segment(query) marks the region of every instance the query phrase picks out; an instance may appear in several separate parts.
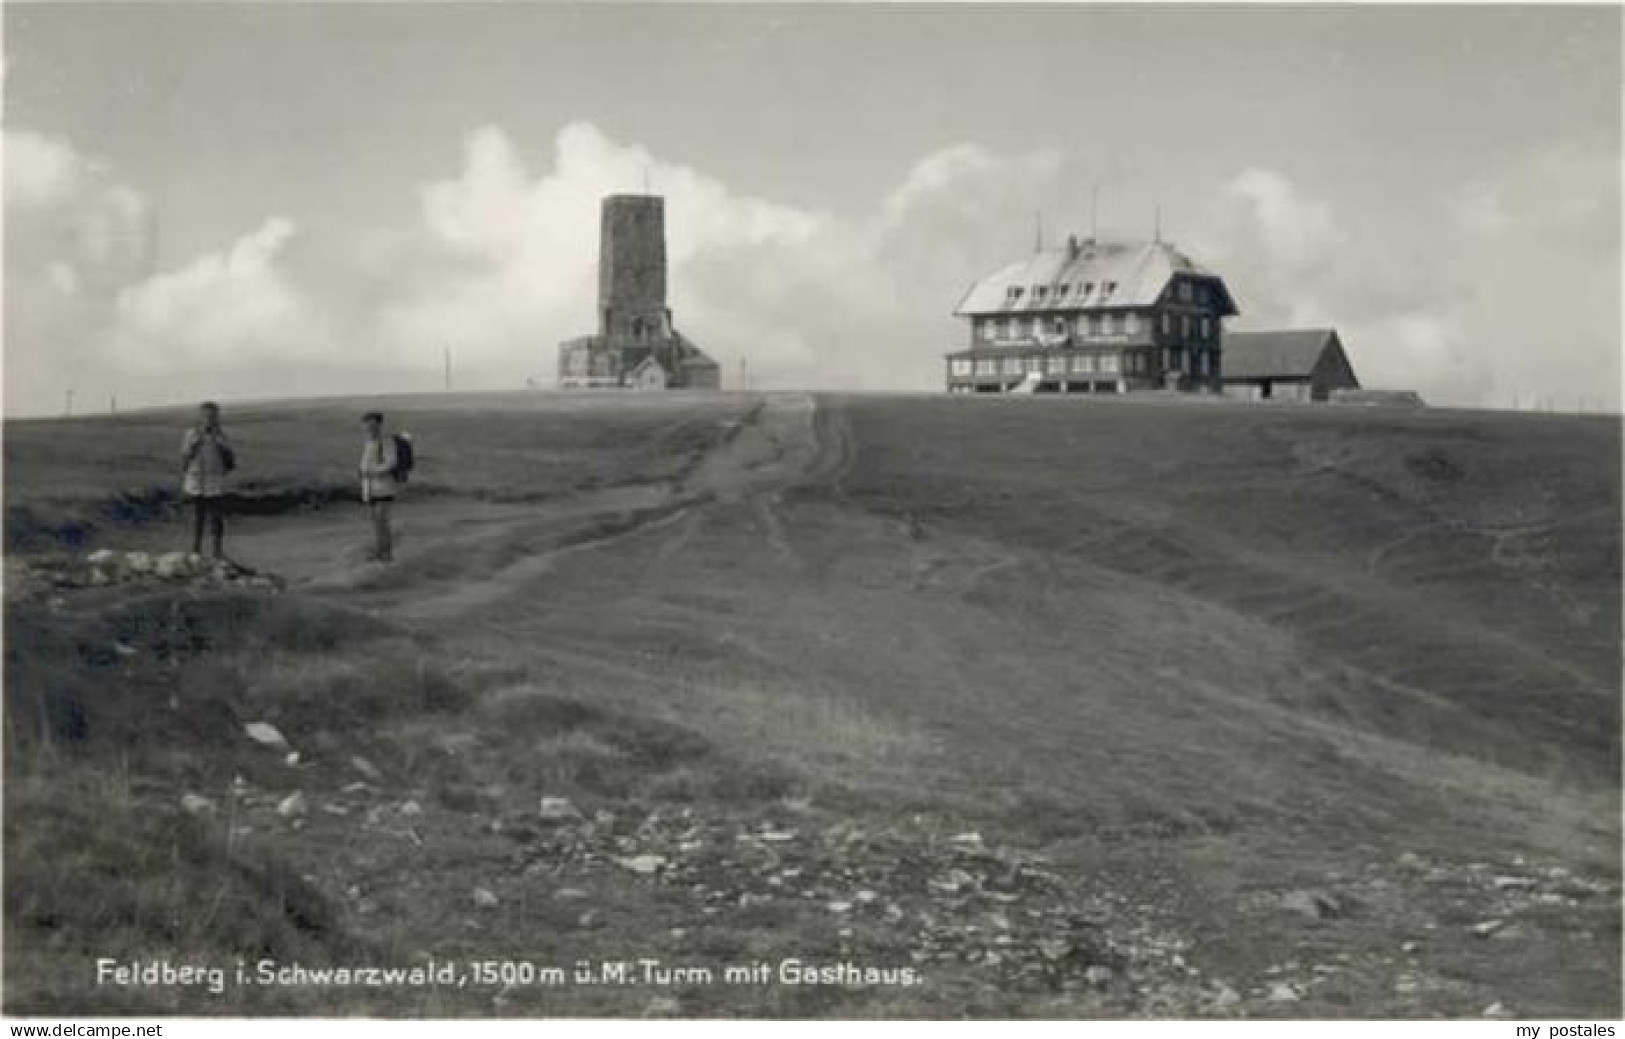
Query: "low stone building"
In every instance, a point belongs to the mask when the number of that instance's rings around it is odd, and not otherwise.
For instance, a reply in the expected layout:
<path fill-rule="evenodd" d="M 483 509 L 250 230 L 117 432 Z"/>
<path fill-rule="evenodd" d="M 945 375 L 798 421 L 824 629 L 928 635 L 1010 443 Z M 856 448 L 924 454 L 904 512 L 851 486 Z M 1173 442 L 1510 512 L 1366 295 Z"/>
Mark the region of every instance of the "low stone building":
<path fill-rule="evenodd" d="M 1227 332 L 1223 339 L 1223 387 L 1226 397 L 1251 400 L 1327 401 L 1339 390 L 1356 390 L 1361 388 L 1335 328 Z"/>
<path fill-rule="evenodd" d="M 666 302 L 667 280 L 663 197 L 643 195 L 616 195 L 602 200 L 599 266 L 599 332 L 560 343 L 558 350 L 558 385 L 562 388 L 630 387 L 645 389 L 690 388 L 714 389 L 720 387 L 720 366 L 674 327 L 671 311 Z"/>
<path fill-rule="evenodd" d="M 984 277 L 972 286 L 954 312 L 969 324 L 969 346 L 946 356 L 947 390 L 957 393 L 1054 392 L 1069 393 L 1120 393 L 1136 390 L 1165 389 L 1217 393 L 1220 389 L 1222 321 L 1239 312 L 1223 281 L 1166 242 L 1101 242 L 1071 238 L 1061 248 L 1045 250 Z"/>

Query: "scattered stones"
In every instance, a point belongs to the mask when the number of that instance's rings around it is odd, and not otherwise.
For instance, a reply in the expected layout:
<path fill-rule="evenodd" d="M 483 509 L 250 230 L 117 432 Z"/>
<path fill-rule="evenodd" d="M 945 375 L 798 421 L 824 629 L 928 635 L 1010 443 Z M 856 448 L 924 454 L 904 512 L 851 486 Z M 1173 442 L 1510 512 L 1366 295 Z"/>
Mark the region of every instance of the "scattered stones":
<path fill-rule="evenodd" d="M 256 742 L 284 753 L 292 750 L 291 746 L 280 731 L 275 727 L 265 722 L 253 722 L 245 725 L 244 730 L 247 736 Z"/>
<path fill-rule="evenodd" d="M 501 902 L 495 893 L 484 887 L 474 887 L 472 894 L 472 899 L 475 906 L 479 908 L 495 908 Z"/>
<path fill-rule="evenodd" d="M 540 800 L 539 817 L 546 822 L 570 822 L 582 819 L 582 813 L 567 799 L 562 797 L 544 796 Z"/>
<path fill-rule="evenodd" d="M 1298 1002 L 1301 998 L 1296 988 L 1287 982 L 1276 981 L 1266 988 L 1265 997 L 1267 1001 L 1277 1003 Z"/>
<path fill-rule="evenodd" d="M 1497 1001 L 1484 1008 L 1482 1012 L 1483 1017 L 1494 1019 L 1499 1019 L 1506 1018 L 1511 1016 L 1508 1010 L 1501 1002 Z"/>
<path fill-rule="evenodd" d="M 280 800 L 276 807 L 277 814 L 285 818 L 296 818 L 304 816 L 308 811 L 308 803 L 303 793 L 297 791 Z"/>
<path fill-rule="evenodd" d="M 367 780 L 376 783 L 382 780 L 383 776 L 380 770 L 366 758 L 359 755 L 355 755 L 350 758 L 350 764 L 353 769 Z"/>
<path fill-rule="evenodd" d="M 849 912 L 852 908 L 852 903 L 848 901 L 840 900 L 828 902 L 827 907 L 831 913 L 842 914 Z"/>
<path fill-rule="evenodd" d="M 1470 932 L 1478 937 L 1487 938 L 1507 925 L 1505 920 L 1493 919 L 1481 922 L 1470 927 Z"/>
<path fill-rule="evenodd" d="M 1103 965 L 1094 965 L 1087 968 L 1084 974 L 1084 980 L 1091 985 L 1104 986 L 1110 983 L 1114 977 L 1114 973 L 1111 968 Z"/>
<path fill-rule="evenodd" d="M 667 860 L 664 856 L 653 854 L 644 854 L 635 856 L 616 859 L 617 863 L 626 869 L 636 874 L 646 876 L 653 875 L 666 865 Z"/>
<path fill-rule="evenodd" d="M 191 815 L 199 815 L 212 813 L 217 809 L 214 801 L 206 797 L 192 793 L 185 793 L 180 800 L 182 808 Z"/>
<path fill-rule="evenodd" d="M 401 803 L 398 807 L 397 812 L 402 816 L 412 817 L 421 816 L 423 813 L 423 809 L 420 803 L 415 800 L 410 799 Z"/>
<path fill-rule="evenodd" d="M 1343 906 L 1336 898 L 1326 893 L 1301 890 L 1286 893 L 1279 898 L 1279 905 L 1284 909 L 1298 913 L 1310 919 L 1318 920 L 1342 916 Z"/>
<path fill-rule="evenodd" d="M 1534 878 L 1519 876 L 1495 876 L 1492 881 L 1493 887 L 1498 890 L 1529 890 L 1536 887 L 1537 882 Z"/>
<path fill-rule="evenodd" d="M 1216 981 L 1212 990 L 1209 1001 L 1210 1006 L 1217 1009 L 1226 1009 L 1241 1004 L 1242 997 L 1233 987 L 1222 981 Z"/>
<path fill-rule="evenodd" d="M 1053 961 L 1062 959 L 1072 953 L 1073 947 L 1070 942 L 1060 939 L 1042 939 L 1037 944 L 1038 951 L 1046 958 Z"/>
<path fill-rule="evenodd" d="M 123 552 L 103 547 L 79 559 L 33 559 L 18 564 L 34 579 L 56 588 L 82 588 L 141 583 L 184 584 L 202 587 L 234 586 L 279 590 L 285 584 L 281 579 L 228 560 L 207 560 L 198 555 L 175 551 L 155 555 L 142 551 Z"/>

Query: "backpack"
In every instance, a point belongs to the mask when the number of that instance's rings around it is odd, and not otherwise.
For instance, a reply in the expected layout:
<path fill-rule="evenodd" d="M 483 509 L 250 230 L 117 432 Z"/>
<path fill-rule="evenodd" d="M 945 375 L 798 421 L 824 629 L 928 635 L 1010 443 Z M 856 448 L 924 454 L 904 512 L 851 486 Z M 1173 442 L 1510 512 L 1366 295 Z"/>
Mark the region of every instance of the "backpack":
<path fill-rule="evenodd" d="M 392 437 L 395 449 L 396 463 L 391 473 L 395 480 L 403 483 L 407 481 L 415 465 L 414 447 L 412 438 L 409 433 L 393 433 Z"/>

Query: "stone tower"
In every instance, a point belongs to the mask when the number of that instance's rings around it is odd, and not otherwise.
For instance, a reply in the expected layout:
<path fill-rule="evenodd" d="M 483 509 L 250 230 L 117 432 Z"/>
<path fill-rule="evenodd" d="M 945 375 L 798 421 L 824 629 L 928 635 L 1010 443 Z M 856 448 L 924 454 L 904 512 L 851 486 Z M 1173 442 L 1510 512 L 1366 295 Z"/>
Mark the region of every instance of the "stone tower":
<path fill-rule="evenodd" d="M 666 299 L 666 258 L 663 197 L 644 195 L 612 195 L 602 202 L 599 268 L 599 335 L 611 342 L 630 346 L 657 342 L 670 337 L 671 319 Z"/>
<path fill-rule="evenodd" d="M 578 337 L 558 344 L 559 387 L 565 388 L 624 387 L 717 389 L 720 385 L 719 365 L 676 329 L 667 302 L 667 277 L 663 197 L 646 195 L 613 195 L 602 199 L 597 334 Z"/>

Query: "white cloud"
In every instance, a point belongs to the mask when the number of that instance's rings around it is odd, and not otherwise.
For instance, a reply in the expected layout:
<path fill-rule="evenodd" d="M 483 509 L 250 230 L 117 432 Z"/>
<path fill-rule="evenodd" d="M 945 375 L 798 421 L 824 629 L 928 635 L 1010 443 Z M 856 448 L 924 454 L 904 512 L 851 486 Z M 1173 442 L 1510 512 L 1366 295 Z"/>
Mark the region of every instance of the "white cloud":
<path fill-rule="evenodd" d="M 968 278 L 980 273 L 1007 234 L 1011 200 L 1044 189 L 1060 165 L 1053 154 L 1003 158 L 971 146 L 954 147 L 924 158 L 870 216 L 851 218 L 743 195 L 697 170 L 661 161 L 641 148 L 614 142 L 589 123 L 574 123 L 559 131 L 550 171 L 532 175 L 500 128 L 485 127 L 469 137 L 458 177 L 422 188 L 421 233 L 381 266 L 374 254 L 375 276 L 402 287 L 377 315 L 378 335 L 418 366 L 432 363 L 449 344 L 463 360 L 488 370 L 552 378 L 557 341 L 593 330 L 599 206 L 604 194 L 640 190 L 646 178 L 666 200 L 670 298 L 678 325 L 733 373 L 739 358 L 748 357 L 757 384 L 930 387 L 936 378 L 945 336 L 956 334 L 948 314 Z"/>
<path fill-rule="evenodd" d="M 88 379 L 169 387 L 183 370 L 211 395 L 416 388 L 437 383 L 442 349 L 452 348 L 462 386 L 519 387 L 528 376 L 551 382 L 559 340 L 594 330 L 599 208 L 603 195 L 651 187 L 666 198 L 671 303 L 680 328 L 720 361 L 728 378 L 747 357 L 756 385 L 930 390 L 940 385 L 941 355 L 966 336 L 950 312 L 970 280 L 1007 262 L 1030 242 L 1032 212 L 1065 210 L 1067 166 L 1055 151 L 1002 154 L 965 142 L 923 156 L 866 212 L 838 213 L 759 198 L 578 122 L 560 129 L 544 168 L 532 169 L 501 127 L 485 126 L 467 137 L 456 174 L 419 187 L 417 208 L 391 225 L 341 236 L 312 227 L 313 248 L 290 219 L 272 218 L 237 241 L 152 275 L 152 212 L 141 194 L 63 141 L 7 130 L 7 399 L 52 399 Z M 1423 224 L 1394 212 L 1353 212 L 1277 170 L 1246 169 L 1213 190 L 1211 208 L 1180 244 L 1227 280 L 1245 312 L 1239 326 L 1337 325 L 1366 383 L 1413 387 L 1439 403 L 1486 404 L 1591 391 L 1594 403 L 1618 404 L 1619 159 L 1604 148 L 1558 149 L 1488 170 Z M 348 262 L 319 265 L 337 248 Z"/>
<path fill-rule="evenodd" d="M 100 162 L 79 152 L 66 141 L 17 127 L 3 130 L 5 225 L 5 394 L 7 411 L 59 402 L 66 390 L 84 385 L 84 377 L 101 371 L 96 341 L 108 321 L 114 296 L 126 285 L 146 275 L 152 263 L 154 232 L 151 208 L 139 191 L 116 180 Z"/>
<path fill-rule="evenodd" d="M 127 287 L 119 294 L 109 342 L 120 365 L 138 371 L 159 371 L 180 366 L 218 371 L 275 357 L 296 365 L 316 362 L 332 347 L 332 336 L 317 308 L 289 279 L 283 268 L 284 255 L 297 230 L 291 220 L 273 218 L 223 251 L 206 254 L 179 268 Z"/>
<path fill-rule="evenodd" d="M 4 194 L 7 207 L 33 208 L 57 204 L 75 193 L 84 171 L 85 162 L 67 142 L 31 131 L 7 129 L 4 133 Z"/>
<path fill-rule="evenodd" d="M 1365 385 L 1413 388 L 1440 405 L 1498 406 L 1545 397 L 1572 408 L 1583 396 L 1590 407 L 1619 407 L 1619 163 L 1606 149 L 1567 148 L 1514 159 L 1437 204 L 1437 220 L 1407 220 L 1397 210 L 1343 211 L 1274 170 L 1245 170 L 1225 186 L 1190 244 L 1197 258 L 1226 277 L 1244 312 L 1235 327 L 1336 326 Z"/>

